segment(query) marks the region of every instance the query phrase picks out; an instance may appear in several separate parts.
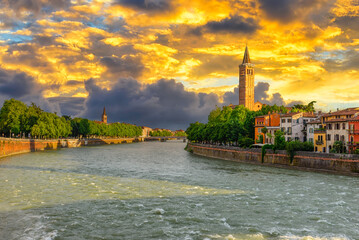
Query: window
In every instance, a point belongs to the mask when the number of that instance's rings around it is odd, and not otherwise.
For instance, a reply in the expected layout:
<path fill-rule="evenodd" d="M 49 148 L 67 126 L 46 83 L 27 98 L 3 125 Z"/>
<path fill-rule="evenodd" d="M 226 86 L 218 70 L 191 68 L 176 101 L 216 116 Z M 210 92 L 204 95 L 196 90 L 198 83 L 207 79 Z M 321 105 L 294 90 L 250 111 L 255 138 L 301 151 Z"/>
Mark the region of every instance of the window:
<path fill-rule="evenodd" d="M 289 143 L 291 141 L 291 137 L 288 137 L 287 140 Z"/>
<path fill-rule="evenodd" d="M 328 129 L 331 130 L 332 128 L 332 124 L 328 124 Z"/>
<path fill-rule="evenodd" d="M 327 140 L 330 141 L 331 139 L 331 135 L 329 134 L 327 134 Z"/>
<path fill-rule="evenodd" d="M 313 143 L 313 138 L 309 138 L 309 142 Z"/>
<path fill-rule="evenodd" d="M 282 132 L 285 132 L 285 128 L 283 126 L 281 129 Z"/>
<path fill-rule="evenodd" d="M 290 123 L 292 122 L 292 119 L 287 119 L 287 122 Z"/>
<path fill-rule="evenodd" d="M 335 128 L 336 130 L 340 130 L 340 124 L 338 122 L 336 125 L 335 123 Z"/>
<path fill-rule="evenodd" d="M 299 119 L 298 120 L 297 118 L 296 123 L 299 123 Z"/>
<path fill-rule="evenodd" d="M 339 141 L 339 134 L 336 134 L 334 139 L 335 141 Z"/>
<path fill-rule="evenodd" d="M 342 135 L 341 134 L 340 141 L 344 142 L 345 141 L 345 137 L 346 136 Z"/>
<path fill-rule="evenodd" d="M 318 150 L 318 148 L 316 146 L 315 149 L 316 153 Z"/>
<path fill-rule="evenodd" d="M 281 122 L 284 123 L 285 123 L 285 119 L 282 119 Z"/>
<path fill-rule="evenodd" d="M 298 141 L 299 141 L 299 137 L 295 137 L 295 140 Z"/>
<path fill-rule="evenodd" d="M 346 128 L 345 123 L 342 124 L 342 129 L 345 130 Z"/>
<path fill-rule="evenodd" d="M 326 148 L 324 146 L 323 148 L 323 153 L 327 152 L 326 151 Z"/>
<path fill-rule="evenodd" d="M 290 134 L 292 133 L 292 128 L 290 127 L 287 128 L 287 133 Z"/>
<path fill-rule="evenodd" d="M 313 131 L 314 133 L 313 128 L 309 128 L 309 133 L 313 133 Z"/>

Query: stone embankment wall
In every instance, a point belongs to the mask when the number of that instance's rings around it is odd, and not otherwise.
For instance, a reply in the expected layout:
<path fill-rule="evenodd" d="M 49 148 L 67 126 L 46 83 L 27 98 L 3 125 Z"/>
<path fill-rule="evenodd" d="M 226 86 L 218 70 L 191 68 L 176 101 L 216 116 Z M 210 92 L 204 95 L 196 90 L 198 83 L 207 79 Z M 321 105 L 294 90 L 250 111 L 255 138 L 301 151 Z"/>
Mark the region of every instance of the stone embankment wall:
<path fill-rule="evenodd" d="M 90 146 L 108 144 L 116 144 L 138 142 L 143 141 L 143 138 L 129 138 L 107 139 L 55 139 L 49 140 L 27 139 L 1 138 L 0 138 L 0 157 L 10 156 L 10 155 L 30 152 L 46 150 L 52 150 L 62 148 L 69 148 L 85 146 Z"/>
<path fill-rule="evenodd" d="M 225 147 L 209 145 L 189 143 L 187 146 L 187 150 L 197 155 L 233 161 L 255 164 L 289 168 L 323 172 L 328 172 L 349 175 L 359 176 L 359 155 L 330 154 L 309 152 L 297 152 L 291 164 L 290 158 L 285 151 L 277 151 L 274 154 L 273 150 L 267 150 L 262 162 L 262 156 L 261 149 L 245 149 L 234 147 Z"/>

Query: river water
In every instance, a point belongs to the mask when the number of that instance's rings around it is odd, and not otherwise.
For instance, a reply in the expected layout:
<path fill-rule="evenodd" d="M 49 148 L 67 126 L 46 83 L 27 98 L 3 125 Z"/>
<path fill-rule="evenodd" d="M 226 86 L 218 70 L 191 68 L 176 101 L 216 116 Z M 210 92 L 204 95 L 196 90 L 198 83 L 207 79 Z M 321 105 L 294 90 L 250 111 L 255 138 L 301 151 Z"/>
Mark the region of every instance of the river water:
<path fill-rule="evenodd" d="M 230 162 L 196 156 L 184 151 L 185 143 L 170 141 L 165 143 L 151 142 L 66 149 L 25 154 L 0 159 L 0 239 L 190 239 L 359 239 L 359 178 L 298 171 Z"/>

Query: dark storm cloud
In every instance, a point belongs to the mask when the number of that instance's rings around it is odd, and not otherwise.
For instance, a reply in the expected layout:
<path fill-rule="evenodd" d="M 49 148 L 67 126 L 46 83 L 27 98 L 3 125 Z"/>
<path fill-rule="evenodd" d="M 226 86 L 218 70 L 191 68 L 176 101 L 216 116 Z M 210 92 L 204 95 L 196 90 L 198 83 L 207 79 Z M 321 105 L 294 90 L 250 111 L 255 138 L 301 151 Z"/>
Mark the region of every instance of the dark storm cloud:
<path fill-rule="evenodd" d="M 239 33 L 249 34 L 253 33 L 260 28 L 260 27 L 258 23 L 255 19 L 251 18 L 245 18 L 241 16 L 230 16 L 230 17 L 223 19 L 219 21 L 210 21 L 208 22 L 204 25 L 197 27 L 188 29 L 188 33 L 197 36 L 201 36 L 204 32 L 217 33 L 230 33 L 234 34 Z"/>
<path fill-rule="evenodd" d="M 143 85 L 133 79 L 120 79 L 111 90 L 102 89 L 96 85 L 94 80 L 91 79 L 85 82 L 86 89 L 89 95 L 86 101 L 86 111 L 83 116 L 92 119 L 100 119 L 103 108 L 105 105 L 110 122 L 125 122 L 152 127 L 161 127 L 175 129 L 188 127 L 189 123 L 197 121 L 206 122 L 208 114 L 217 105 L 219 105 L 218 96 L 214 94 L 197 93 L 186 91 L 181 83 L 177 83 L 173 80 L 160 80 L 153 84 Z"/>
<path fill-rule="evenodd" d="M 17 98 L 19 98 L 32 93 L 36 89 L 36 85 L 34 79 L 24 73 L 18 72 L 11 72 L 6 70 L 0 69 L 0 94 L 2 94 Z"/>
<path fill-rule="evenodd" d="M 166 11 L 171 9 L 172 8 L 171 4 L 171 0 L 118 0 L 114 2 L 114 4 L 118 4 L 138 10 L 149 11 L 149 12 Z"/>
<path fill-rule="evenodd" d="M 220 21 L 211 21 L 204 25 L 207 30 L 214 33 L 218 32 L 239 33 L 252 33 L 259 29 L 259 26 L 256 21 L 252 18 L 245 18 L 241 16 L 231 16 L 231 17 L 223 19 Z"/>
<path fill-rule="evenodd" d="M 256 102 L 258 101 L 264 104 L 270 105 L 274 105 L 275 104 L 279 106 L 291 106 L 295 104 L 302 104 L 302 102 L 301 101 L 297 101 L 288 103 L 286 103 L 280 93 L 274 93 L 271 97 L 268 93 L 270 87 L 269 83 L 261 82 L 259 82 L 255 87 L 255 97 L 254 101 Z M 223 97 L 223 101 L 225 105 L 227 105 L 232 104 L 237 105 L 239 100 L 239 94 L 238 87 L 237 87 L 232 91 L 234 92 L 226 92 Z"/>
<path fill-rule="evenodd" d="M 47 11 L 51 9 L 55 9 L 64 8 L 70 6 L 71 2 L 70 0 L 5 0 L 0 2 L 2 6 L 6 6 L 13 10 L 17 12 L 20 11 L 30 11 L 34 13 L 37 13 L 43 10 Z"/>
<path fill-rule="evenodd" d="M 23 72 L 17 71 L 13 71 L 2 69 L 0 67 L 0 103 L 7 99 L 12 98 L 22 101 L 27 104 L 35 103 L 45 110 L 50 112 L 57 111 L 61 111 L 55 106 L 50 104 L 47 100 L 43 98 L 42 93 L 44 88 L 35 81 L 33 77 L 30 76 Z"/>
<path fill-rule="evenodd" d="M 53 105 L 58 105 L 62 115 L 67 115 L 72 117 L 76 117 L 81 114 L 84 110 L 84 106 L 85 98 L 77 97 L 55 97 L 51 98 L 46 99 Z"/>
<path fill-rule="evenodd" d="M 292 21 L 298 19 L 308 18 L 314 21 L 324 21 L 328 13 L 335 1 L 336 0 L 259 0 L 260 7 L 264 12 L 268 18 L 279 21 L 283 23 L 287 23 Z"/>
<path fill-rule="evenodd" d="M 109 72 L 118 76 L 125 77 L 132 76 L 130 77 L 135 77 L 140 76 L 144 68 L 143 64 L 141 62 L 140 58 L 132 57 L 128 56 L 124 58 L 112 57 L 105 57 L 101 58 L 100 62 L 108 68 Z"/>
<path fill-rule="evenodd" d="M 350 70 L 354 70 L 358 71 L 359 69 L 359 52 L 355 50 L 349 50 L 351 51 L 342 52 L 338 52 L 338 56 L 341 56 L 341 60 L 337 59 L 328 59 L 324 61 L 324 68 L 329 72 L 346 71 Z"/>

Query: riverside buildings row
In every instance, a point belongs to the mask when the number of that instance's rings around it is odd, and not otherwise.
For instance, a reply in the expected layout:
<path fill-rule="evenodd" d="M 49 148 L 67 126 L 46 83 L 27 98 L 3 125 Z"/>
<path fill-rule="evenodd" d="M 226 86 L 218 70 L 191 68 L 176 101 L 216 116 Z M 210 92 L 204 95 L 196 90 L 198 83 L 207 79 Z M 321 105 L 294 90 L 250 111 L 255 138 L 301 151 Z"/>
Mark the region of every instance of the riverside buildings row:
<path fill-rule="evenodd" d="M 286 141 L 292 141 L 296 140 L 304 142 L 306 141 L 313 142 L 315 151 L 329 153 L 336 141 L 340 141 L 344 144 L 344 149 L 349 152 L 353 152 L 357 149 L 359 149 L 359 108 L 348 108 L 343 110 L 339 110 L 335 112 L 323 113 L 290 113 L 286 114 L 274 113 L 270 113 L 267 115 L 259 116 L 255 118 L 255 139 L 257 143 L 266 144 L 274 144 L 274 131 L 281 130 L 284 134 Z"/>

